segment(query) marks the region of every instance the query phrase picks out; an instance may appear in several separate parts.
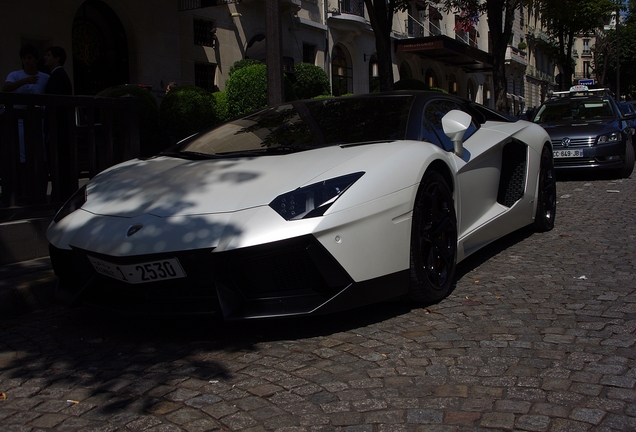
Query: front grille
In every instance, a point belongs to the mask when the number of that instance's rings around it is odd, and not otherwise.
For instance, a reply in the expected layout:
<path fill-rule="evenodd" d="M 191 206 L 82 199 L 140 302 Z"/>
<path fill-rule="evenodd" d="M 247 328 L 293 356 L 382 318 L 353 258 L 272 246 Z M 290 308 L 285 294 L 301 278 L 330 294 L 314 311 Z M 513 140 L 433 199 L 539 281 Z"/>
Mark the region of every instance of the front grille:
<path fill-rule="evenodd" d="M 223 253 L 214 261 L 216 277 L 225 285 L 241 293 L 245 299 L 251 300 L 286 297 L 307 296 L 333 293 L 352 282 L 343 269 L 312 235 Z"/>
<path fill-rule="evenodd" d="M 241 270 L 234 275 L 242 286 L 241 279 L 245 279 L 246 285 L 251 286 L 252 290 L 247 290 L 248 297 L 268 295 L 284 295 L 284 293 L 301 289 L 320 290 L 324 284 L 320 275 L 303 248 L 295 250 L 282 251 L 281 253 L 247 257 L 238 261 L 236 270 Z"/>
<path fill-rule="evenodd" d="M 588 147 L 593 146 L 596 140 L 596 137 L 587 137 L 583 138 L 570 138 L 570 143 L 568 147 Z M 552 140 L 553 147 L 564 147 L 561 139 L 556 140 Z"/>
<path fill-rule="evenodd" d="M 79 296 L 77 300 L 104 309 L 135 314 L 203 314 L 226 312 L 241 314 L 260 314 L 269 307 L 278 310 L 308 312 L 319 306 L 331 297 L 353 283 L 348 274 L 326 249 L 311 235 L 225 252 L 215 253 L 210 249 L 121 258 L 90 253 L 94 257 L 118 266 L 151 262 L 169 258 L 178 259 L 187 277 L 147 283 L 131 284 L 97 273 L 87 257 L 88 253 L 83 250 L 64 251 L 52 250 L 57 274 L 69 283 L 70 275 L 75 277 L 72 284 L 73 294 Z M 226 300 L 222 307 L 220 297 Z"/>
<path fill-rule="evenodd" d="M 82 273 L 92 275 L 93 282 L 82 294 L 82 300 L 86 303 L 105 309 L 115 310 L 126 313 L 143 314 L 208 314 L 220 310 L 212 274 L 210 270 L 211 249 L 189 251 L 125 258 L 106 256 L 91 253 L 91 255 L 115 264 L 121 265 L 160 260 L 164 258 L 177 258 L 187 277 L 149 283 L 131 284 L 98 274 L 87 258 L 87 252 L 75 249 L 73 252 L 75 256 L 74 265 L 75 269 L 81 268 Z"/>

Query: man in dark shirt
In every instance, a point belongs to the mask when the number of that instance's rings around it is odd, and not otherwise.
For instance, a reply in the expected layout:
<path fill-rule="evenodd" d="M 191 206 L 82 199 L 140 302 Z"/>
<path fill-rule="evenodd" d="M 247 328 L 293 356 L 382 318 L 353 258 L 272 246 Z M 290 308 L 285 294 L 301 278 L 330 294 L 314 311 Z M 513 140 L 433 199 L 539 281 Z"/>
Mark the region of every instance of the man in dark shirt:
<path fill-rule="evenodd" d="M 49 118 L 54 118 L 56 123 L 57 137 L 57 165 L 59 180 L 59 184 L 53 183 L 53 195 L 59 193 L 59 197 L 61 201 L 66 201 L 74 192 L 77 188 L 77 173 L 72 172 L 71 167 L 71 163 L 69 125 L 69 108 L 60 106 L 53 108 L 55 111 L 53 117 L 46 116 Z M 63 67 L 67 57 L 64 49 L 58 46 L 51 46 L 46 51 L 44 58 L 44 62 L 50 71 L 50 77 L 45 89 L 45 93 L 59 95 L 72 95 L 72 84 L 66 72 Z M 51 142 L 51 137 L 49 137 L 49 151 L 50 161 L 52 155 Z M 51 174 L 56 167 L 50 166 Z M 45 129 L 51 129 L 45 125 Z"/>
<path fill-rule="evenodd" d="M 64 49 L 58 46 L 53 46 L 48 48 L 44 56 L 45 65 L 50 69 L 50 77 L 46 87 L 46 94 L 68 95 L 72 95 L 72 84 L 66 72 L 63 67 L 67 57 Z"/>

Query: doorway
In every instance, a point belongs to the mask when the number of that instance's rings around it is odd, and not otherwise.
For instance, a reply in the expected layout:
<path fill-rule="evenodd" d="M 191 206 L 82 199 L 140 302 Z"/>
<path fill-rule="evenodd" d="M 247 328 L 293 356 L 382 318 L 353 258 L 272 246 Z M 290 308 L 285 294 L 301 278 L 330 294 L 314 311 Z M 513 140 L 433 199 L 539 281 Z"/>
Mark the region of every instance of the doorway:
<path fill-rule="evenodd" d="M 100 0 L 87 0 L 79 7 L 73 22 L 72 40 L 74 84 L 75 94 L 80 95 L 94 95 L 105 89 L 116 85 L 129 83 L 129 70 L 128 43 L 125 30 L 119 18 L 111 8 Z"/>

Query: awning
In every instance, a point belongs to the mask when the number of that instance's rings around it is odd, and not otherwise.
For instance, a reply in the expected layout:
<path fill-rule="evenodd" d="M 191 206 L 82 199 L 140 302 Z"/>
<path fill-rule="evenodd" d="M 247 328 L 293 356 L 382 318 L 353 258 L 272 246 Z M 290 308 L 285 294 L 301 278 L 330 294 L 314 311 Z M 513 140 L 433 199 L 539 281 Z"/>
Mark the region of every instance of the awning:
<path fill-rule="evenodd" d="M 404 39 L 395 41 L 395 52 L 408 52 L 420 54 L 421 56 L 444 62 L 448 64 L 462 68 L 467 72 L 484 72 L 492 70 L 493 59 L 492 55 L 475 47 L 470 46 L 444 35 Z"/>

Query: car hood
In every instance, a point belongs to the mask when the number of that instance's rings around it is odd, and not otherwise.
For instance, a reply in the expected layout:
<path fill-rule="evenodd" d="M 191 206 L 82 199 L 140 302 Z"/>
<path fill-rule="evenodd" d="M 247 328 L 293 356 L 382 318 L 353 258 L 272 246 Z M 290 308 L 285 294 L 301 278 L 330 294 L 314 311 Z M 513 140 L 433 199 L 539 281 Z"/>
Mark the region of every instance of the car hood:
<path fill-rule="evenodd" d="M 82 208 L 94 214 L 123 217 L 133 217 L 143 214 L 149 214 L 160 217 L 231 212 L 268 204 L 279 195 L 315 181 L 331 178 L 327 171 L 334 171 L 338 175 L 336 166 L 367 151 L 371 145 L 345 149 L 335 146 L 280 156 L 269 156 L 195 160 L 188 160 L 163 156 L 146 160 L 134 160 L 113 167 L 94 178 L 87 186 L 87 201 Z"/>
<path fill-rule="evenodd" d="M 596 123 L 592 122 L 588 123 L 584 122 L 574 122 L 553 124 L 547 123 L 539 123 L 548 133 L 553 140 L 567 137 L 571 138 L 582 137 L 595 137 L 600 135 L 617 131 L 619 129 L 617 120 L 610 122 Z"/>

